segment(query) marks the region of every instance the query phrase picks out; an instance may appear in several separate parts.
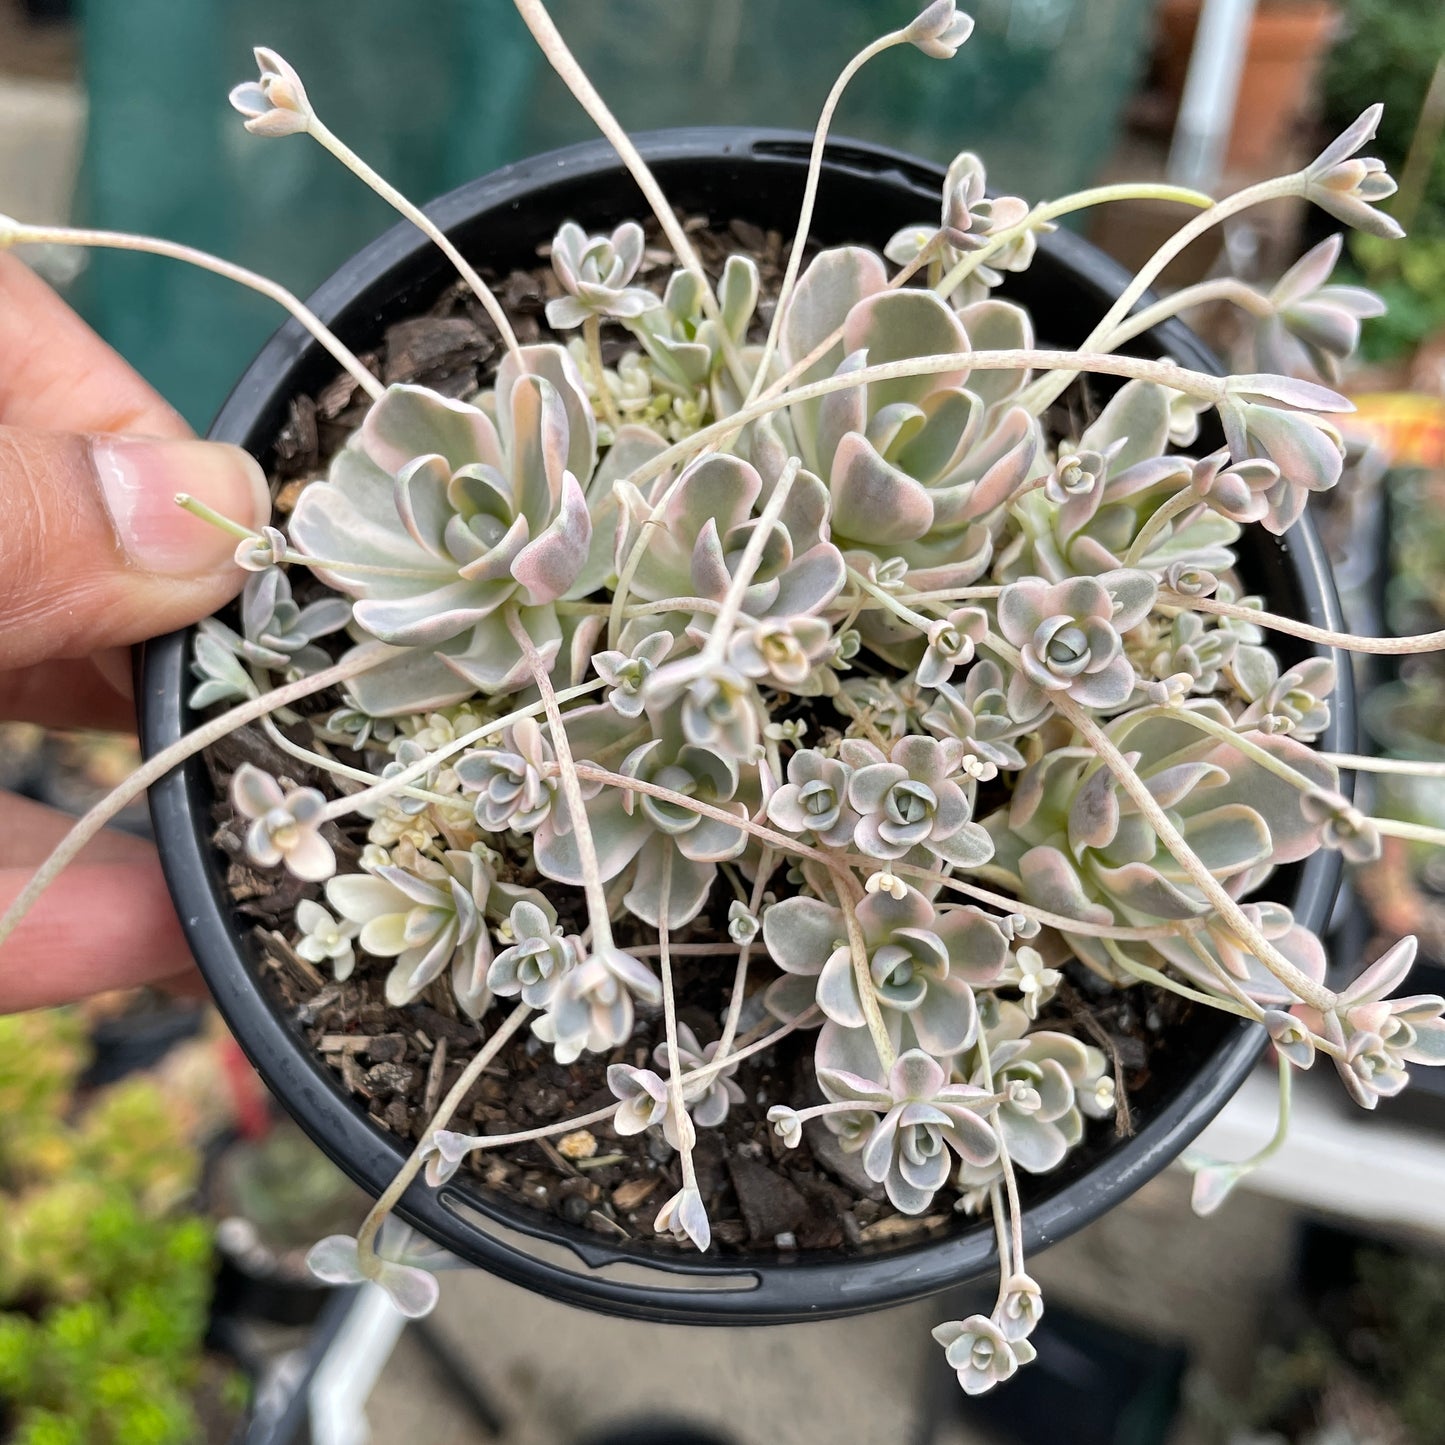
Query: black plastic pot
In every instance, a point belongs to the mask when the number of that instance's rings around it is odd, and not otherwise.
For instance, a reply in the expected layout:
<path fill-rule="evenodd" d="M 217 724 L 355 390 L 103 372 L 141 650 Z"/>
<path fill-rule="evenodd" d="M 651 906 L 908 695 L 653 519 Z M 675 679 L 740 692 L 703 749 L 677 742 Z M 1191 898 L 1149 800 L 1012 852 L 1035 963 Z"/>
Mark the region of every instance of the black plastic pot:
<path fill-rule="evenodd" d="M 438 1192 L 414 1184 L 397 1212 L 462 1259 L 560 1300 L 633 1317 L 703 1323 L 763 1323 L 847 1315 L 923 1296 L 991 1270 L 995 1240 L 989 1221 L 959 1219 L 947 1235 L 921 1243 L 826 1255 L 696 1256 L 615 1242 L 483 1193 L 474 1181 L 462 1176 Z M 333 1160 L 376 1195 L 406 1157 L 402 1142 L 375 1125 L 313 1054 L 263 982 L 224 891 L 224 859 L 209 845 L 212 792 L 200 760 L 194 760 L 150 790 L 155 830 L 169 884 L 194 952 L 229 1026 L 278 1097 Z M 1138 1103 L 1138 1132 L 1028 1185 L 1024 1240 L 1034 1251 L 1081 1227 L 1124 1199 L 1176 1157 L 1234 1092 L 1263 1050 L 1263 1030 L 1217 1013 L 1183 1027 Z M 536 245 L 570 217 L 595 230 L 644 213 L 646 205 L 609 148 L 599 143 L 569 148 L 501 170 L 439 199 L 430 213 L 474 262 L 501 270 L 535 263 Z M 645 135 L 638 143 L 674 204 L 723 224 L 737 216 L 791 234 L 804 181 L 809 138 L 774 131 L 693 129 Z M 937 215 L 942 170 L 898 153 L 842 142 L 828 148 L 813 231 L 820 242 L 882 245 L 897 228 Z M 315 294 L 310 305 L 358 351 L 376 343 L 387 325 L 424 311 L 453 278 L 442 256 L 413 230 L 402 225 L 364 249 Z M 1120 269 L 1076 236 L 1062 231 L 1044 239 L 1032 269 L 1008 279 L 1006 294 L 1031 308 L 1043 344 L 1077 344 L 1128 279 Z M 316 390 L 334 375 L 334 364 L 297 325 L 288 324 L 271 340 L 240 381 L 210 433 L 267 459 L 293 396 Z M 1241 560 L 1248 581 L 1279 611 L 1330 627 L 1340 625 L 1328 568 L 1308 520 L 1282 541 L 1252 533 Z M 141 707 L 143 747 L 150 755 L 180 737 L 192 721 L 185 707 L 188 635 L 178 633 L 146 646 Z M 1270 891 L 1311 928 L 1324 927 L 1338 882 L 1337 853 L 1321 853 L 1303 865 L 1280 870 Z M 1218 364 L 1187 329 L 1170 322 L 1141 344 L 1196 369 L 1218 371 Z M 1326 748 L 1353 736 L 1352 697 L 1344 668 Z"/>

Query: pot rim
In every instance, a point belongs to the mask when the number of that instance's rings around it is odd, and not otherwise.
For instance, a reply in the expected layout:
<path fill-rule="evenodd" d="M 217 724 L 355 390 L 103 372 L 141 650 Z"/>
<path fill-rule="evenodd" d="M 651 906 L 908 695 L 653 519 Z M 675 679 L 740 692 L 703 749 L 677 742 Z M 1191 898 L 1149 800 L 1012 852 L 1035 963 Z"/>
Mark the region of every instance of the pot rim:
<path fill-rule="evenodd" d="M 634 1318 L 704 1324 L 760 1324 L 837 1317 L 916 1299 L 981 1276 L 997 1259 L 989 1225 L 880 1252 L 685 1256 L 607 1242 L 603 1237 L 482 1191 L 461 1175 L 439 1190 L 415 1180 L 396 1209 L 398 1216 L 467 1262 L 561 1301 Z M 372 1122 L 294 1029 L 250 962 L 254 951 L 234 922 L 208 820 L 210 782 L 198 756 L 150 788 L 150 804 L 162 866 L 191 948 L 225 1021 L 267 1084 L 317 1144 L 375 1198 L 410 1152 L 401 1139 Z M 1177 1156 L 1227 1102 L 1262 1054 L 1267 1036 L 1259 1025 L 1226 1019 L 1207 1061 L 1154 1114 L 1083 1173 L 1024 1209 L 1025 1249 L 1038 1250 L 1089 1223 L 1147 1182 Z M 425 209 L 445 232 L 476 226 L 482 216 L 516 211 L 551 186 L 616 178 L 632 186 L 609 144 L 597 140 L 542 154 L 501 169 L 443 195 Z M 208 432 L 212 439 L 270 447 L 290 398 L 306 390 L 296 374 L 309 367 L 323 381 L 335 367 L 302 327 L 288 320 L 248 366 Z M 440 273 L 426 238 L 402 221 L 356 254 L 314 293 L 307 305 L 348 339 L 379 323 L 372 292 L 398 297 L 408 290 L 394 273 L 423 264 Z M 812 139 L 809 133 L 747 127 L 688 127 L 632 137 L 650 166 L 667 168 L 762 164 L 801 181 Z M 149 757 L 184 734 L 189 629 L 143 644 L 138 662 L 142 750 Z M 944 168 L 888 148 L 840 138 L 825 149 L 823 179 L 853 176 L 912 192 L 929 216 L 936 211 Z M 1276 545 L 1301 595 L 1304 617 L 1320 626 L 1343 627 L 1328 565 L 1308 515 Z M 1040 254 L 1067 269 L 1082 288 L 1112 298 L 1125 286 L 1129 273 L 1070 231 L 1040 237 Z M 1290 902 L 1301 922 L 1319 931 L 1326 924 L 1341 873 L 1338 854 L 1321 850 L 1301 865 Z M 1141 341 L 1194 368 L 1219 372 L 1219 363 L 1179 321 L 1169 321 Z M 1343 665 L 1324 747 L 1337 751 L 1353 738 L 1353 697 L 1348 666 Z"/>

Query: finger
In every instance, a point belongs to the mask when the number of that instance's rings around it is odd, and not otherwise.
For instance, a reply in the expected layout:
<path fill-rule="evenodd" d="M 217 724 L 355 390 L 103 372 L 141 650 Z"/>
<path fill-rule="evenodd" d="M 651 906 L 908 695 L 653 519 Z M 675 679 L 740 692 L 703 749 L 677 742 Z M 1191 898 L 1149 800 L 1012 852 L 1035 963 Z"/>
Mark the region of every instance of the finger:
<path fill-rule="evenodd" d="M 217 609 L 239 589 L 244 575 L 233 563 L 234 539 L 174 506 L 175 493 L 186 492 L 246 527 L 258 528 L 270 519 L 269 490 L 259 465 L 239 448 L 204 442 L 42 432 L 0 425 L 0 510 L 7 520 L 0 532 L 0 673 L 52 658 L 78 657 L 181 627 Z"/>
<path fill-rule="evenodd" d="M 0 674 L 0 719 L 38 724 L 50 728 L 82 728 L 133 733 L 135 726 L 135 710 L 131 694 L 116 687 L 116 679 L 125 675 L 117 667 L 129 669 L 129 656 L 124 650 L 94 658 L 48 662 Z M 102 672 L 101 657 L 111 664 Z"/>
<path fill-rule="evenodd" d="M 7 792 L 0 792 L 0 868 L 31 868 L 40 863 L 67 835 L 75 820 L 68 814 L 39 802 Z M 154 847 L 145 839 L 113 829 L 104 829 L 81 850 L 78 862 L 85 863 L 153 861 L 155 857 Z"/>
<path fill-rule="evenodd" d="M 14 255 L 0 251 L 0 422 L 14 426 L 183 438 L 191 434 L 185 422 L 119 355 L 101 340 L 48 286 Z"/>
<path fill-rule="evenodd" d="M 194 964 L 190 963 L 186 969 L 181 973 L 151 980 L 149 985 L 178 999 L 192 1001 L 210 999 L 210 993 L 204 979 Z"/>
<path fill-rule="evenodd" d="M 157 862 L 152 857 L 72 865 L 38 900 L 0 952 L 0 1013 L 55 1006 L 105 991 L 172 978 L 186 970 L 190 957 Z M 19 894 L 29 875 L 29 868 L 0 868 L 0 910 Z"/>

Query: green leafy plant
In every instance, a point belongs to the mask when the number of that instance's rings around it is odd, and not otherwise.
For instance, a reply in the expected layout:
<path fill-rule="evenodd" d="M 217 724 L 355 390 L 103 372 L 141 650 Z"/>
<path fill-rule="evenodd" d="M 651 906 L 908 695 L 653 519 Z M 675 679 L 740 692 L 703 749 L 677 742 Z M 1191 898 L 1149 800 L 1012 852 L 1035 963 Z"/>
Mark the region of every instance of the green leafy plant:
<path fill-rule="evenodd" d="M 1407 356 L 1445 325 L 1445 148 L 1438 143 L 1445 120 L 1445 15 L 1432 0 L 1347 0 L 1345 29 L 1330 59 L 1324 78 L 1325 107 L 1330 119 L 1341 123 L 1371 101 L 1383 101 L 1386 111 L 1378 143 L 1381 157 L 1403 177 L 1397 211 L 1409 235 L 1400 246 L 1382 246 L 1373 236 L 1357 235 L 1350 240 L 1350 268 L 1383 299 L 1388 309 L 1365 325 L 1361 351 L 1368 360 L 1384 362 Z"/>
<path fill-rule="evenodd" d="M 8 1124 L 0 1140 L 0 1408 L 18 1445 L 189 1445 L 201 1435 L 193 1398 L 204 1383 L 237 1406 L 245 1400 L 243 1383 L 207 1365 L 204 1347 L 212 1281 L 211 1237 L 208 1223 L 184 1209 L 198 1179 L 199 1159 L 161 1088 L 146 1079 L 128 1080 L 100 1092 L 76 1113 L 73 1094 L 87 1055 L 76 1016 L 60 1012 L 0 1019 L 0 1115 Z"/>
<path fill-rule="evenodd" d="M 548 321 L 584 336 L 523 346 L 485 282 L 434 227 L 325 128 L 291 67 L 269 50 L 232 100 L 259 135 L 308 134 L 392 200 L 446 249 L 496 325 L 506 354 L 480 394 L 458 401 L 412 385 L 384 386 L 297 301 L 260 280 L 349 372 L 371 406 L 326 473 L 302 486 L 288 525 L 255 533 L 180 499 L 237 538 L 241 566 L 310 572 L 351 606 L 346 642 L 285 609 L 280 584 L 252 584 L 271 617 L 196 641 L 207 701 L 225 700 L 219 656 L 250 664 L 240 701 L 143 767 L 131 789 L 253 719 L 325 789 L 240 766 L 230 792 L 250 863 L 311 884 L 293 922 L 297 951 L 342 976 L 384 966 L 393 1005 L 445 986 L 488 1034 L 438 1105 L 415 1151 L 355 1236 L 329 1236 L 311 1254 L 323 1279 L 376 1281 L 413 1315 L 436 1300 L 426 1247 L 380 1228 L 417 1174 L 440 1186 L 473 1154 L 606 1121 L 677 1151 L 679 1188 L 660 1207 L 653 1230 L 706 1250 L 713 1233 L 693 1157 L 698 1132 L 728 1118 L 737 1063 L 798 1031 L 821 1102 L 766 1098 L 781 1143 L 795 1146 L 813 1118 L 906 1215 L 949 1203 L 994 1214 L 1002 1259 L 996 1308 L 937 1332 L 965 1392 L 984 1390 L 1028 1362 L 1042 1299 L 1024 1266 L 1019 1175 L 1056 1169 L 1098 1120 L 1126 1107 L 1104 1054 L 1051 1001 L 1070 965 L 1120 989 L 1143 983 L 1263 1025 L 1278 1044 L 1283 1130 L 1292 1070 L 1326 1056 L 1364 1107 L 1403 1086 L 1409 1068 L 1445 1062 L 1445 999 L 1398 996 L 1414 942 L 1395 948 L 1342 993 L 1325 984 L 1323 948 L 1280 904 L 1251 898 L 1276 868 L 1329 848 L 1366 856 L 1395 825 L 1356 812 L 1339 780 L 1370 760 L 1319 750 L 1337 672 L 1321 657 L 1286 667 L 1265 641 L 1270 632 L 1342 649 L 1428 651 L 1438 633 L 1382 645 L 1270 613 L 1235 571 L 1244 527 L 1283 535 L 1343 470 L 1334 376 L 1376 300 L 1329 282 L 1339 244 L 1316 248 L 1269 294 L 1226 280 L 1139 306 L 1159 272 L 1192 239 L 1259 203 L 1294 195 L 1379 238 L 1399 231 L 1378 207 L 1395 185 L 1366 147 L 1381 113 L 1370 106 L 1307 167 L 1221 200 L 1163 185 L 1112 186 L 1040 204 L 987 195 L 982 163 L 966 152 L 949 168 L 938 215 L 875 250 L 847 245 L 805 257 L 827 126 L 843 87 L 872 55 L 901 44 L 947 59 L 971 29 L 951 0 L 939 0 L 855 57 L 824 104 L 797 231 L 775 296 L 741 251 L 711 276 L 644 163 L 573 61 L 540 0 L 516 0 L 525 22 L 638 179 L 677 266 L 657 290 L 637 283 L 644 233 L 632 223 L 601 237 L 570 221 L 548 242 L 558 286 Z M 1062 215 L 1131 195 L 1177 202 L 1197 212 L 1135 277 L 1076 351 L 1037 348 L 1052 324 L 993 294 Z M 610 1102 L 581 1117 L 509 1134 L 467 1135 L 447 1127 L 469 1089 L 524 1027 L 562 1064 L 629 1045 L 641 1020 L 658 1047 L 608 1071 Z M 1258 373 L 1212 376 L 1118 348 L 1206 296 L 1233 300 L 1255 320 Z M 732 975 L 727 1008 L 683 1024 L 673 950 L 691 938 Z M 212 258 L 147 240 L 1 223 L 0 236 L 155 249 L 236 274 Z M 1073 438 L 1052 407 L 1081 374 L 1113 379 L 1114 394 Z M 335 686 L 347 699 L 300 742 L 269 718 Z M 1254 1161 L 1195 1161 L 1197 1207 L 1213 1208 Z M 0 923 L 1 938 L 87 834 L 61 847 Z M 1226 445 L 1193 456 L 1209 411 Z M 766 1014 L 743 1031 L 750 991 Z M 333 841 L 346 819 L 360 854 Z"/>

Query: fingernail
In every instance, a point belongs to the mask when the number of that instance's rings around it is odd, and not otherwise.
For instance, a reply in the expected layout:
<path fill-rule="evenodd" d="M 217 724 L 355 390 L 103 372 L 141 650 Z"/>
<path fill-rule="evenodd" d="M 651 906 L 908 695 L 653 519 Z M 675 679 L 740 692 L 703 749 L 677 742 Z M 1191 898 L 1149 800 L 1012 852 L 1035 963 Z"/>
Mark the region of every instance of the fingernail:
<path fill-rule="evenodd" d="M 237 539 L 177 506 L 175 496 L 184 492 L 246 528 L 258 528 L 270 520 L 270 497 L 265 475 L 258 463 L 240 447 L 191 439 L 178 441 L 102 436 L 91 439 L 93 469 L 120 544 L 134 566 L 155 574 L 179 577 L 195 576 L 231 564 Z"/>

